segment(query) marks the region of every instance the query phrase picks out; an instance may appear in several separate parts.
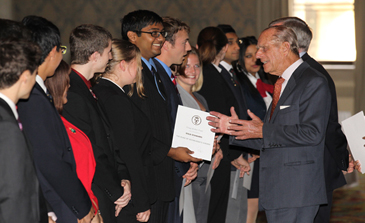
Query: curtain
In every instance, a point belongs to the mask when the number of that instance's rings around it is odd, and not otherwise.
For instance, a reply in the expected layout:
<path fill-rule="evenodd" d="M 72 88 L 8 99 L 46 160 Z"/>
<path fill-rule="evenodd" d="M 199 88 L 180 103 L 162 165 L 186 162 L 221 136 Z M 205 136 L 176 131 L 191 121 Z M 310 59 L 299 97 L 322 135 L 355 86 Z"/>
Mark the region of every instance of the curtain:
<path fill-rule="evenodd" d="M 355 31 L 356 47 L 357 55 L 355 65 L 355 113 L 365 109 L 365 80 L 364 76 L 365 72 L 365 56 L 364 52 L 365 42 L 365 26 L 362 24 L 365 20 L 365 0 L 355 0 L 354 6 L 355 16 Z"/>
<path fill-rule="evenodd" d="M 267 28 L 269 23 L 275 19 L 282 17 L 288 16 L 289 14 L 289 7 L 288 0 L 257 0 L 257 37 L 259 36 L 263 29 Z"/>

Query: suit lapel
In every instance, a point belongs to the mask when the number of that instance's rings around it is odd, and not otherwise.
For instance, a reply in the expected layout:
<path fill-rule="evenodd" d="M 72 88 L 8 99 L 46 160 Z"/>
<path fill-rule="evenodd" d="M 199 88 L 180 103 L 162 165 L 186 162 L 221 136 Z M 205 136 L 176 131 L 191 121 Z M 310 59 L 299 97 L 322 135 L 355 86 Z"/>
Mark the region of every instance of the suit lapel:
<path fill-rule="evenodd" d="M 276 116 L 280 110 L 280 105 L 284 105 L 283 104 L 291 93 L 295 88 L 297 81 L 301 76 L 304 70 L 309 66 L 307 63 L 303 62 L 294 72 L 288 82 L 279 100 L 272 116 L 270 122 L 272 122 L 274 121 Z M 269 109 L 269 112 L 271 109 L 272 104 Z"/>

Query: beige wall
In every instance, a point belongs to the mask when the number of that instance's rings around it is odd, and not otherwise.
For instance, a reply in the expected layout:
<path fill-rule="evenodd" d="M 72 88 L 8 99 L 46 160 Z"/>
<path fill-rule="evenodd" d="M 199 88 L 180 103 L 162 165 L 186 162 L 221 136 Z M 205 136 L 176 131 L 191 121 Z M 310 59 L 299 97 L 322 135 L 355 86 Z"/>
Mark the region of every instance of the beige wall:
<path fill-rule="evenodd" d="M 240 37 L 259 34 L 259 27 L 265 27 L 271 16 L 279 17 L 285 14 L 286 8 L 283 0 L 202 0 L 156 0 L 152 1 L 138 0 L 107 0 L 103 1 L 97 0 L 0 0 L 0 17 L 20 20 L 27 15 L 37 15 L 45 17 L 54 23 L 60 28 L 63 44 L 68 45 L 68 37 L 71 30 L 78 25 L 85 23 L 97 24 L 106 28 L 112 33 L 115 38 L 120 38 L 120 24 L 119 20 L 126 14 L 131 11 L 139 9 L 146 9 L 154 11 L 162 16 L 170 16 L 178 18 L 186 22 L 191 28 L 190 43 L 195 46 L 197 36 L 200 30 L 207 26 L 215 26 L 220 23 L 225 24 L 230 24 L 235 28 L 237 33 Z M 333 68 L 328 69 L 335 82 L 337 90 L 338 106 L 340 111 L 347 111 L 354 112 L 354 70 Z M 69 54 L 66 54 L 66 60 L 69 60 Z"/>
<path fill-rule="evenodd" d="M 13 19 L 20 20 L 25 16 L 31 14 L 42 16 L 50 20 L 60 28 L 63 42 L 67 45 L 69 33 L 75 26 L 85 23 L 90 23 L 102 26 L 108 29 L 116 38 L 120 38 L 120 19 L 129 12 L 138 9 L 146 9 L 154 11 L 162 16 L 170 16 L 178 18 L 186 22 L 191 28 L 191 43 L 195 45 L 197 36 L 200 30 L 207 26 L 215 26 L 220 23 L 231 24 L 236 30 L 239 36 L 256 35 L 256 5 L 255 0 L 176 0 L 172 1 L 168 0 L 156 0 L 152 1 L 136 0 L 106 0 L 104 1 L 96 0 L 18 0 L 13 0 Z"/>

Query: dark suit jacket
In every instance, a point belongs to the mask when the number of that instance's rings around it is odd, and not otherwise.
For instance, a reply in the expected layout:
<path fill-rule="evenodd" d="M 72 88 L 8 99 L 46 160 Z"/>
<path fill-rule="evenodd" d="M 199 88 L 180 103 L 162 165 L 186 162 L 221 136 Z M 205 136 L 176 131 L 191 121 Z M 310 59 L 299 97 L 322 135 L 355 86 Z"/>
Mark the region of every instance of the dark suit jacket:
<path fill-rule="evenodd" d="M 23 131 L 27 136 L 32 146 L 33 156 L 37 174 L 44 196 L 54 211 L 57 216 L 57 222 L 76 222 L 76 218 L 81 219 L 89 213 L 91 206 L 91 202 L 87 193 L 77 176 L 76 171 L 76 166 L 72 150 L 65 128 L 59 115 L 53 104 L 49 100 L 42 88 L 36 83 L 32 91 L 28 100 L 21 100 L 18 104 L 18 110 L 23 126 Z"/>
<path fill-rule="evenodd" d="M 18 124 L 10 107 L 4 100 L 0 98 L 0 179 L 0 222 L 39 222 L 39 214 L 38 191 L 39 186 L 29 148 L 22 132 L 19 128 Z"/>
<path fill-rule="evenodd" d="M 317 71 L 312 68 L 304 61 L 294 72 L 288 82 L 281 96 L 270 121 L 270 115 L 266 115 L 263 127 L 263 139 L 235 140 L 234 137 L 229 138 L 231 143 L 261 150 L 260 159 L 260 202 L 263 208 L 268 210 L 273 209 L 302 207 L 323 204 L 327 202 L 323 167 L 324 145 L 324 138 L 326 131 L 330 107 L 330 102 L 328 98 L 330 94 L 325 77 Z M 280 106 L 289 106 L 284 108 Z"/>
<path fill-rule="evenodd" d="M 158 71 L 159 75 L 164 87 L 166 95 L 166 99 L 170 116 L 170 122 L 172 130 L 174 132 L 174 128 L 176 119 L 178 105 L 182 105 L 180 95 L 178 95 L 177 89 L 173 83 L 172 82 L 168 74 L 164 68 L 160 63 L 160 62 L 155 59 L 154 58 L 154 62 L 157 68 L 157 73 Z M 182 181 L 182 176 L 187 172 L 190 167 L 190 164 L 177 161 L 175 161 L 175 165 L 177 176 L 176 178 L 175 178 L 177 182 L 175 182 L 178 190 L 177 195 L 181 194 L 180 193 Z"/>
<path fill-rule="evenodd" d="M 153 165 L 154 165 L 153 169 L 156 179 L 157 199 L 161 201 L 171 201 L 175 198 L 174 187 L 174 160 L 167 156 L 168 153 L 171 147 L 172 139 L 172 135 L 171 126 L 169 120 L 169 114 L 166 101 L 161 97 L 157 90 L 154 79 L 147 65 L 142 61 L 143 70 L 142 71 L 143 84 L 146 97 L 142 98 L 138 96 L 135 88 L 131 99 L 135 104 L 147 117 L 151 125 L 151 132 L 154 139 L 151 145 L 152 157 Z M 159 76 L 157 72 L 156 78 L 159 88 L 166 97 L 165 91 Z M 127 86 L 123 88 L 128 92 L 130 88 Z"/>
<path fill-rule="evenodd" d="M 155 194 L 154 187 L 150 187 L 149 184 L 154 185 L 154 179 L 153 172 L 149 170 L 152 168 L 151 151 L 151 139 L 150 126 L 147 118 L 134 104 L 126 94 L 113 83 L 108 80 L 99 79 L 97 84 L 92 88 L 98 98 L 98 102 L 102 110 L 105 114 L 110 124 L 115 140 L 115 155 L 119 156 L 125 160 L 131 178 L 132 196 L 132 201 L 135 213 L 143 212 L 150 209 L 150 204 L 154 202 Z"/>
<path fill-rule="evenodd" d="M 100 209 L 103 214 L 104 221 L 108 222 L 112 222 L 116 220 L 114 216 L 114 202 L 123 195 L 123 189 L 121 186 L 121 179 L 129 179 L 128 172 L 122 160 L 116 160 L 113 154 L 109 129 L 105 128 L 107 126 L 103 120 L 96 101 L 83 81 L 73 70 L 70 75 L 70 87 L 67 94 L 68 101 L 64 106 L 62 115 L 70 122 L 86 134 L 89 138 L 92 144 L 96 163 L 96 167 L 93 182 L 92 189 L 99 202 Z"/>
<path fill-rule="evenodd" d="M 334 83 L 331 77 L 325 69 L 316 61 L 306 53 L 301 58 L 308 63 L 312 67 L 321 73 L 326 77 L 330 91 L 331 95 L 331 103 L 330 114 L 325 139 L 325 152 L 324 161 L 325 173 L 326 185 L 327 191 L 331 191 L 346 184 L 346 181 L 343 174 L 341 170 L 347 170 L 349 159 L 349 154 L 347 148 L 347 142 L 346 138 L 341 129 L 341 126 L 338 122 L 338 113 L 336 91 Z"/>
<path fill-rule="evenodd" d="M 244 101 L 243 96 L 239 87 L 233 85 L 229 73 L 223 73 L 224 72 L 228 72 L 222 67 L 222 73 L 218 73 L 218 70 L 211 64 L 203 66 L 203 86 L 199 92 L 206 100 L 208 104 L 211 111 L 216 111 L 226 115 L 230 116 L 230 108 L 233 106 L 236 112 L 240 117 L 242 119 L 247 119 L 247 108 Z M 228 143 L 228 136 L 224 135 L 221 140 L 220 146 L 224 154 L 224 158 L 222 159 L 227 159 L 231 161 L 237 158 L 243 151 L 234 146 L 230 147 Z"/>

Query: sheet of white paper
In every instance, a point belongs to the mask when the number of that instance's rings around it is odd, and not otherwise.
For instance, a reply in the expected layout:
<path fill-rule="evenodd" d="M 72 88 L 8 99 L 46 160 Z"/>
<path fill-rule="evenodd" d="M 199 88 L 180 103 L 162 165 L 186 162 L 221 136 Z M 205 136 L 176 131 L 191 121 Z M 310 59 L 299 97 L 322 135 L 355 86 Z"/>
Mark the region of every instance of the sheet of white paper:
<path fill-rule="evenodd" d="M 172 147 L 186 147 L 194 152 L 193 157 L 199 158 L 210 161 L 211 159 L 215 133 L 214 134 L 211 130 L 212 127 L 208 125 L 208 120 L 205 118 L 210 115 L 208 112 L 204 112 L 200 110 L 195 109 L 179 105 L 178 108 L 176 119 L 174 132 L 172 144 Z"/>
<path fill-rule="evenodd" d="M 354 158 L 354 160 L 359 160 L 363 167 L 365 164 L 365 146 L 364 148 L 365 140 L 361 138 L 365 137 L 365 119 L 363 111 L 362 111 L 358 113 L 345 120 L 341 122 L 343 130 L 343 131 L 346 136 L 348 143 L 349 147 Z M 365 169 L 365 168 L 362 168 L 362 173 L 364 173 Z"/>

